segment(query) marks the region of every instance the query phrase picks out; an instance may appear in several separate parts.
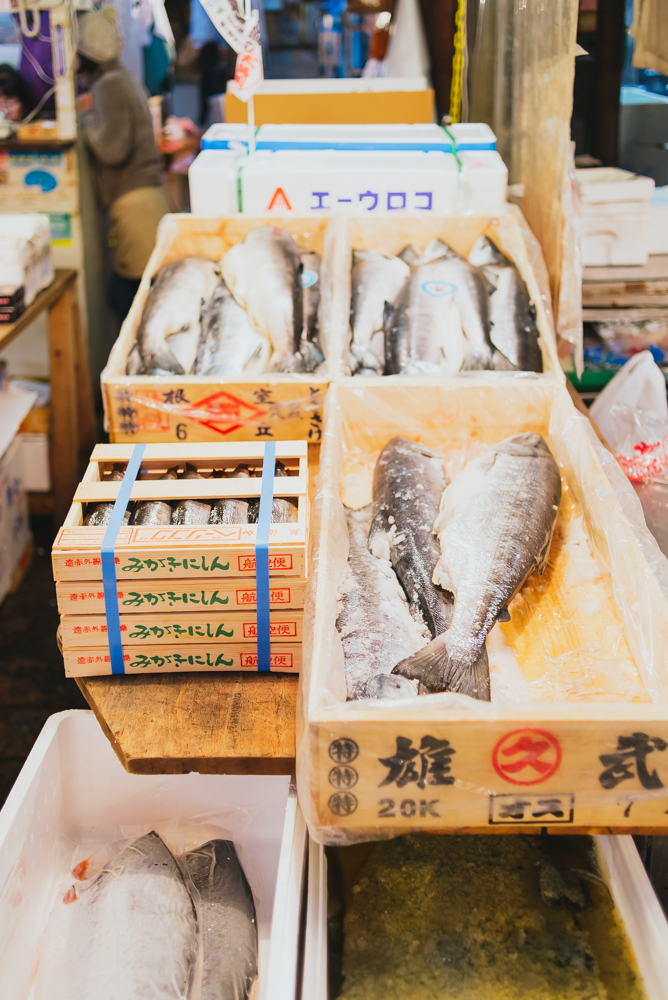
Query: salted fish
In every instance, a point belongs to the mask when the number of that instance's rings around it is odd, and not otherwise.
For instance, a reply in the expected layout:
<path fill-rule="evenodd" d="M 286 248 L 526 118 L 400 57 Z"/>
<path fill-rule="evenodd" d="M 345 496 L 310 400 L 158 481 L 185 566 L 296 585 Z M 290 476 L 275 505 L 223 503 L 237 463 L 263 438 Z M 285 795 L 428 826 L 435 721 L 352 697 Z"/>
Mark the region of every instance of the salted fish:
<path fill-rule="evenodd" d="M 166 525 L 171 523 L 173 507 L 170 501 L 152 500 L 146 500 L 138 502 L 132 515 L 130 523 L 134 525 Z M 178 478 L 178 468 L 174 467 L 166 471 L 159 479 L 163 480 L 174 480 Z"/>
<path fill-rule="evenodd" d="M 302 268 L 301 277 L 303 300 L 303 311 L 304 333 L 308 341 L 317 344 L 320 348 L 319 335 L 320 274 L 322 260 L 320 255 L 310 250 L 300 250 L 299 255 Z"/>
<path fill-rule="evenodd" d="M 384 368 L 384 336 L 383 332 L 385 303 L 394 301 L 410 274 L 410 266 L 398 257 L 372 250 L 354 250 L 351 275 L 352 285 L 350 325 L 352 334 L 351 349 L 351 369 L 355 375 L 361 369 L 381 375 Z"/>
<path fill-rule="evenodd" d="M 206 376 L 233 377 L 239 375 L 253 375 L 262 373 L 267 367 L 272 349 L 269 341 L 254 330 L 249 320 L 246 310 L 238 304 L 222 278 L 218 283 L 210 300 L 203 309 L 195 374 Z"/>
<path fill-rule="evenodd" d="M 86 526 L 94 526 L 98 527 L 107 525 L 110 521 L 114 506 L 114 502 L 100 502 L 88 505 L 87 511 L 83 523 Z M 123 480 L 125 473 L 125 468 L 117 463 L 105 481 L 109 482 L 119 482 Z M 128 506 L 124 514 L 123 523 L 128 524 L 132 511 L 131 506 Z"/>
<path fill-rule="evenodd" d="M 185 857 L 187 869 L 198 896 L 198 911 L 202 940 L 202 978 L 200 1000 L 246 1000 L 257 973 L 257 926 L 253 895 L 240 862 L 233 842 L 217 839 L 204 844 L 194 851 L 188 852 Z"/>
<path fill-rule="evenodd" d="M 172 508 L 171 523 L 185 525 L 208 524 L 212 507 L 211 503 L 190 499 L 175 501 Z M 180 479 L 192 480 L 204 478 L 193 465 L 187 463 L 184 473 L 179 476 Z"/>
<path fill-rule="evenodd" d="M 490 302 L 491 338 L 493 344 L 518 370 L 542 372 L 543 366 L 534 309 L 525 283 L 516 267 L 487 236 L 481 235 L 469 253 L 469 261 L 481 269 L 491 288 Z"/>
<path fill-rule="evenodd" d="M 193 255 L 176 261 L 161 269 L 147 298 L 137 335 L 137 347 L 141 360 L 140 373 L 151 375 L 187 374 L 193 371 L 197 353 L 200 331 L 200 317 L 202 308 L 212 295 L 220 275 L 220 268 L 214 261 Z M 128 358 L 129 374 L 139 373 L 136 354 Z"/>
<path fill-rule="evenodd" d="M 457 286 L 451 282 L 451 267 L 445 257 L 437 260 L 414 267 L 392 305 L 386 304 L 384 327 L 385 355 L 385 374 L 441 375 L 455 373 L 461 368 L 465 358 L 467 347 L 457 302 Z"/>
<path fill-rule="evenodd" d="M 280 497 L 274 497 L 272 501 L 272 510 L 271 523 L 296 523 L 298 520 L 298 507 L 294 502 L 286 498 Z M 259 515 L 260 499 L 250 501 L 249 507 L 249 523 L 257 523 Z M 288 475 L 286 468 L 280 460 L 276 460 L 274 474 L 275 478 L 287 477 Z"/>
<path fill-rule="evenodd" d="M 487 635 L 499 615 L 507 616 L 507 606 L 535 568 L 541 574 L 546 565 L 561 494 L 561 480 L 557 465 L 543 437 L 532 432 L 510 436 L 471 461 L 444 491 L 434 529 L 440 540 L 441 555 L 433 573 L 433 582 L 454 595 L 454 608 L 451 628 L 413 656 L 396 665 L 396 674 L 419 680 L 429 691 L 456 690 L 483 700 L 489 700 L 489 674 L 482 669 L 479 656 Z"/>
<path fill-rule="evenodd" d="M 218 500 L 213 504 L 210 516 L 209 523 L 214 524 L 247 524 L 249 519 L 249 501 L 237 498 L 223 498 Z M 228 474 L 221 472 L 214 473 L 214 478 L 250 478 L 250 472 L 247 465 L 241 464 Z"/>
<path fill-rule="evenodd" d="M 420 626 L 412 617 L 403 591 L 388 559 L 377 558 L 368 549 L 368 537 L 372 516 L 372 505 L 357 511 L 345 508 L 349 537 L 349 558 L 338 589 L 336 626 L 342 640 L 348 700 L 372 697 L 403 697 L 416 695 L 416 688 L 404 678 L 392 678 L 389 673 L 398 661 L 420 649 L 428 641 L 429 633 L 425 625 Z"/>
<path fill-rule="evenodd" d="M 303 296 L 299 250 L 292 236 L 284 229 L 272 226 L 262 226 L 250 231 L 242 242 L 230 248 L 221 261 L 223 276 L 238 304 L 247 310 L 249 318 L 256 331 L 271 343 L 273 351 L 270 361 L 270 371 L 298 371 L 302 363 L 298 353 L 303 329 Z"/>
<path fill-rule="evenodd" d="M 137 839 L 116 856 L 91 883 L 78 891 L 78 898 L 56 903 L 62 909 L 47 930 L 37 972 L 35 987 L 35 1000 L 189 1000 L 198 958 L 197 918 L 191 896 L 176 860 L 157 833 L 152 832 Z"/>

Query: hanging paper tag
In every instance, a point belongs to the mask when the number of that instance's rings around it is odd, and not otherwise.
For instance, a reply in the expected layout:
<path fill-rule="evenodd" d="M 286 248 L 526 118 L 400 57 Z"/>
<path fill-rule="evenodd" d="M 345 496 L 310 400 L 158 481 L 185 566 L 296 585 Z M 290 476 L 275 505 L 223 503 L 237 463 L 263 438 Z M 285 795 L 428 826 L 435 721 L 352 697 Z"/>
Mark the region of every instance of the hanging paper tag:
<path fill-rule="evenodd" d="M 260 44 L 251 37 L 246 47 L 237 57 L 233 91 L 236 97 L 245 102 L 249 100 L 263 79 L 263 73 L 262 52 Z"/>

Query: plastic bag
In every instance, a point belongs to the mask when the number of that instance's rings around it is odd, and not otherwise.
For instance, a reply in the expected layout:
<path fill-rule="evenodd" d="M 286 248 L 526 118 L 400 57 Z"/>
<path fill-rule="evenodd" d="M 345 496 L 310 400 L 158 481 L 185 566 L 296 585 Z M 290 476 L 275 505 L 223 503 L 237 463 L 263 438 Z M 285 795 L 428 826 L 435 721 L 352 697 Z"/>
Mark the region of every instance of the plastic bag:
<path fill-rule="evenodd" d="M 628 478 L 638 483 L 668 472 L 668 409 L 665 379 L 649 351 L 643 351 L 629 360 L 602 391 L 591 407 L 591 415 L 609 443 Z"/>

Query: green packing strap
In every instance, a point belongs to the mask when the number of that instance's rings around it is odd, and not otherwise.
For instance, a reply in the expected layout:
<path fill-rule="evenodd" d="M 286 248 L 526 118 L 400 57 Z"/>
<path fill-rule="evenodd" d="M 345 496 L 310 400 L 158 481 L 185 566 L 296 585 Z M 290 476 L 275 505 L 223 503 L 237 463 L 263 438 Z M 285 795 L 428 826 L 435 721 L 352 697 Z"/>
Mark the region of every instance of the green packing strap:
<path fill-rule="evenodd" d="M 452 145 L 452 152 L 455 158 L 457 165 L 458 170 L 460 173 L 462 169 L 461 162 L 458 155 L 456 139 L 445 124 L 441 126 L 451 141 Z"/>

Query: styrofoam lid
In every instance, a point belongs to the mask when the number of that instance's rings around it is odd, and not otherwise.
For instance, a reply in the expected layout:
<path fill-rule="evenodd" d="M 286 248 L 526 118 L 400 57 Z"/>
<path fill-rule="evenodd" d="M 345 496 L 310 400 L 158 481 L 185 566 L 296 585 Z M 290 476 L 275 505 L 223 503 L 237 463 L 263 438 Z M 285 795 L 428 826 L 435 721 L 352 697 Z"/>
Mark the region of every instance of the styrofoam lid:
<path fill-rule="evenodd" d="M 580 188 L 583 202 L 608 202 L 649 200 L 652 196 L 654 189 L 654 182 L 652 178 L 639 175 L 629 171 L 614 167 L 603 167 L 599 168 L 587 168 L 575 170 Z"/>

